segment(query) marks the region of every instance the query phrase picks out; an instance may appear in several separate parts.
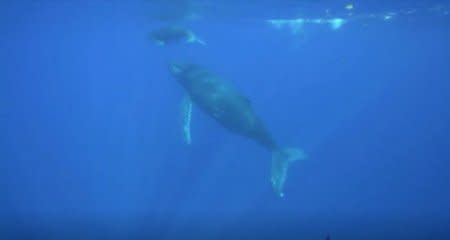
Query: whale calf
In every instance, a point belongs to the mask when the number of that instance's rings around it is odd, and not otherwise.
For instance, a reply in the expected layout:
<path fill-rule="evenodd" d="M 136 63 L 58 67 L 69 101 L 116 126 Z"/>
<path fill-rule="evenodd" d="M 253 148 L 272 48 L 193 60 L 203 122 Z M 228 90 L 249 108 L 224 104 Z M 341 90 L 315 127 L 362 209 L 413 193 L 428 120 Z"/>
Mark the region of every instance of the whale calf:
<path fill-rule="evenodd" d="M 170 27 L 165 27 L 156 29 L 150 32 L 150 38 L 154 41 L 159 45 L 162 46 L 181 42 L 190 43 L 196 43 L 204 45 L 206 45 L 206 43 L 202 40 L 197 37 L 192 31 L 176 26 L 168 26 Z"/>
<path fill-rule="evenodd" d="M 260 145 L 272 153 L 271 179 L 272 187 L 276 194 L 281 197 L 284 197 L 283 187 L 286 180 L 287 172 L 289 166 L 293 161 L 306 158 L 303 151 L 296 148 L 281 148 L 273 138 L 260 118 L 255 112 L 249 99 L 230 84 L 222 79 L 217 75 L 203 66 L 192 63 L 183 64 L 179 63 L 170 63 L 169 70 L 172 75 L 181 85 L 187 94 L 184 101 L 185 120 L 184 129 L 185 137 L 189 143 L 191 139 L 189 126 L 191 121 L 192 105 L 197 106 L 224 127 L 232 132 L 252 139 Z"/>

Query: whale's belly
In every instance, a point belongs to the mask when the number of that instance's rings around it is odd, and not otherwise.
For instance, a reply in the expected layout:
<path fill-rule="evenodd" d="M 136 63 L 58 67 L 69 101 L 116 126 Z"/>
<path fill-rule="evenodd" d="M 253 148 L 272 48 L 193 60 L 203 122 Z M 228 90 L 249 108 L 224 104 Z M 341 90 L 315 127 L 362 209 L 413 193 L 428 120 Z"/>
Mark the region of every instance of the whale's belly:
<path fill-rule="evenodd" d="M 258 119 L 249 103 L 241 96 L 233 92 L 226 89 L 218 90 L 213 91 L 209 91 L 195 94 L 191 94 L 192 100 L 205 112 L 225 127 L 238 133 L 249 136 L 254 132 L 258 130 Z"/>

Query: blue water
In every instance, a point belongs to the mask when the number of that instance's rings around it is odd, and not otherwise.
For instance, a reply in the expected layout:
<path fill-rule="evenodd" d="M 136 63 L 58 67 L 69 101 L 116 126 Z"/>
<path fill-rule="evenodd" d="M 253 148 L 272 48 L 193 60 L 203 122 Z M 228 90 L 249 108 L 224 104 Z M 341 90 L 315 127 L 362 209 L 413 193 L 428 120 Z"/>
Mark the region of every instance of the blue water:
<path fill-rule="evenodd" d="M 222 1 L 192 1 L 188 3 L 161 1 L 4 1 L 0 3 L 0 233 L 6 236 L 44 239 L 81 236 L 101 239 L 126 238 L 169 239 L 206 236 L 210 239 L 226 239 L 243 234 L 282 238 L 325 239 L 328 233 L 331 239 L 397 239 L 406 237 L 428 239 L 450 233 L 450 152 L 448 136 L 450 132 L 450 24 L 449 5 L 445 2 L 402 1 L 394 4 L 387 1 L 354 2 L 353 10 L 347 10 L 343 1 Z M 285 188 L 285 198 L 279 198 L 273 193 L 270 183 L 270 153 L 248 139 L 232 134 L 194 107 L 192 118 L 192 145 L 185 145 L 182 137 L 180 112 L 184 91 L 168 72 L 168 62 L 181 59 L 203 64 L 245 93 L 278 142 L 283 145 L 303 148 L 308 158 L 291 166 Z M 154 29 L 174 22 L 193 31 L 206 42 L 207 46 L 180 43 L 161 47 L 149 40 L 148 33 Z M 346 23 L 336 30 L 325 24 L 306 24 L 298 31 L 273 27 L 267 19 L 345 19 Z M 155 16 L 163 11 L 174 18 L 169 20 Z"/>

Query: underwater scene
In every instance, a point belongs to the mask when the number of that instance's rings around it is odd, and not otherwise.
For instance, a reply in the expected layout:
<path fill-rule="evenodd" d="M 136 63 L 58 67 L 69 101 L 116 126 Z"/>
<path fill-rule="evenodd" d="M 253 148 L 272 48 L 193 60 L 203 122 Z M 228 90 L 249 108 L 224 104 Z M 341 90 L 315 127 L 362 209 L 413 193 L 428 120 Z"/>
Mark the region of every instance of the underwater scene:
<path fill-rule="evenodd" d="M 393 239 L 450 239 L 450 0 L 353 1 L 331 0 L 99 0 L 59 1 L 4 0 L 0 2 L 0 233 L 0 239 L 270 239 L 346 240 Z"/>

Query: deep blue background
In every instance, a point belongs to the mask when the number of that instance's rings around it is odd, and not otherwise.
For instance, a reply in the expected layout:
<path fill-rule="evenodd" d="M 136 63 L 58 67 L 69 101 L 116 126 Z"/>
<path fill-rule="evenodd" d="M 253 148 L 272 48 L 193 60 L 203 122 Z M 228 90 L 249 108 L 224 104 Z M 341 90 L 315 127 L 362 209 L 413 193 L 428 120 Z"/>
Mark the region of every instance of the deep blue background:
<path fill-rule="evenodd" d="M 148 2 L 98 1 L 60 2 L 53 1 L 5 1 L 0 4 L 0 180 L 0 218 L 8 232 L 14 226 L 26 229 L 60 229 L 79 225 L 105 227 L 107 234 L 128 234 L 153 229 L 167 237 L 174 236 L 186 228 L 207 229 L 216 237 L 233 228 L 262 229 L 277 232 L 283 227 L 294 227 L 315 239 L 322 239 L 327 232 L 339 239 L 348 239 L 345 234 L 368 236 L 367 229 L 380 230 L 389 225 L 399 234 L 411 232 L 411 225 L 443 232 L 450 223 L 450 166 L 449 162 L 450 82 L 450 17 L 430 14 L 396 19 L 392 21 L 350 22 L 337 31 L 321 26 L 309 26 L 301 35 L 291 35 L 288 30 L 277 31 L 265 23 L 256 10 L 241 18 L 224 17 L 204 18 L 186 24 L 207 42 L 207 46 L 193 45 L 156 46 L 148 40 L 148 31 L 162 25 L 147 15 Z M 270 154 L 249 140 L 231 134 L 194 108 L 192 132 L 193 145 L 183 144 L 180 127 L 181 88 L 167 73 L 167 63 L 175 59 L 186 59 L 206 65 L 245 92 L 276 138 L 283 145 L 304 148 L 309 158 L 292 166 L 286 186 L 284 199 L 277 198 L 272 192 L 269 180 Z"/>

